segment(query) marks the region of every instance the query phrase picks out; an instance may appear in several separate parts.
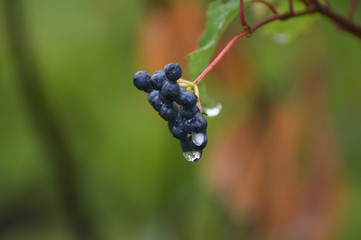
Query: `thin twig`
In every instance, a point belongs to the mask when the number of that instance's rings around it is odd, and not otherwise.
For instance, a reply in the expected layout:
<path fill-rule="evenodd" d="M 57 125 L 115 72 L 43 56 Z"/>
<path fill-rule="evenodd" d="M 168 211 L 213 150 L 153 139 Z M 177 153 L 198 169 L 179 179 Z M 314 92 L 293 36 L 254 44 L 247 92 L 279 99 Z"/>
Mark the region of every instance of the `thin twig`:
<path fill-rule="evenodd" d="M 244 14 L 244 11 L 243 0 L 240 0 L 240 20 L 242 25 L 244 29 L 245 30 L 249 30 L 250 28 L 250 27 L 246 22 Z"/>
<path fill-rule="evenodd" d="M 293 14 L 294 13 L 293 4 L 293 0 L 289 0 L 289 5 L 290 13 Z"/>
<path fill-rule="evenodd" d="M 348 19 L 352 20 L 353 18 L 354 13 L 356 6 L 358 2 L 358 0 L 351 0 L 351 2 L 349 8 L 348 15 Z"/>
<path fill-rule="evenodd" d="M 358 25 L 346 17 L 340 15 L 332 11 L 329 7 L 320 5 L 317 5 L 317 11 L 322 14 L 326 16 L 339 25 L 343 30 L 348 32 L 356 36 L 361 39 L 361 26 Z"/>
<path fill-rule="evenodd" d="M 249 30 L 246 30 L 242 32 L 234 37 L 225 47 L 219 54 L 211 63 L 198 77 L 194 82 L 194 84 L 198 85 L 203 78 L 209 73 L 223 57 L 233 45 L 237 40 L 249 34 L 250 33 Z"/>
<path fill-rule="evenodd" d="M 361 26 L 356 24 L 348 18 L 346 18 L 334 12 L 327 6 L 321 5 L 317 0 L 309 1 L 303 0 L 307 7 L 305 10 L 297 12 L 293 12 L 293 6 L 290 5 L 290 11 L 282 14 L 275 14 L 272 16 L 264 19 L 260 21 L 249 27 L 240 33 L 233 38 L 218 55 L 200 75 L 195 79 L 194 84 L 198 85 L 202 80 L 217 64 L 235 43 L 239 39 L 245 36 L 249 36 L 253 32 L 260 27 L 268 23 L 272 22 L 276 20 L 285 20 L 294 17 L 302 16 L 308 14 L 318 12 L 326 16 L 332 20 L 340 26 L 345 30 L 361 39 Z M 243 1 L 241 0 L 241 16 L 242 26 L 245 22 L 244 20 L 243 9 Z M 356 6 L 357 0 L 352 0 L 351 6 Z M 292 5 L 292 0 L 288 2 Z"/>
<path fill-rule="evenodd" d="M 252 0 L 252 2 L 258 2 L 262 3 L 268 7 L 274 14 L 278 14 L 277 10 L 275 9 L 273 5 L 268 2 L 264 0 Z"/>
<path fill-rule="evenodd" d="M 266 24 L 276 20 L 285 20 L 291 17 L 295 17 L 304 15 L 316 12 L 317 8 L 313 5 L 311 5 L 305 10 L 298 12 L 295 13 L 291 15 L 289 11 L 283 14 L 276 14 L 270 17 L 264 19 L 256 23 L 252 26 L 251 26 L 249 30 L 245 30 L 240 33 L 233 38 L 232 39 L 224 48 L 218 55 L 209 65 L 197 78 L 194 82 L 194 84 L 198 85 L 202 80 L 217 64 L 229 50 L 235 43 L 237 40 L 243 37 L 248 35 L 260 27 Z"/>

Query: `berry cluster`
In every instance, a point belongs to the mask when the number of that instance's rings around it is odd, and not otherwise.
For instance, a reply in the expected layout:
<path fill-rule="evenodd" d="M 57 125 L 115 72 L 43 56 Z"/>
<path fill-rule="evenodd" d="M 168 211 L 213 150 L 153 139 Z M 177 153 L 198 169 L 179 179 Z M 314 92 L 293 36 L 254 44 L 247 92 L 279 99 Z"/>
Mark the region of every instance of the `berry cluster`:
<path fill-rule="evenodd" d="M 207 144 L 207 136 L 206 132 L 207 126 L 207 122 L 200 111 L 197 105 L 197 96 L 192 92 L 180 87 L 177 81 L 182 75 L 182 69 L 177 63 L 170 63 L 162 70 L 156 71 L 152 76 L 148 73 L 144 71 L 138 71 L 133 78 L 133 83 L 138 89 L 148 93 L 148 100 L 151 105 L 159 114 L 164 120 L 168 121 L 168 125 L 169 129 L 175 138 L 179 139 L 185 158 L 189 161 L 194 162 L 200 159 L 203 150 Z"/>

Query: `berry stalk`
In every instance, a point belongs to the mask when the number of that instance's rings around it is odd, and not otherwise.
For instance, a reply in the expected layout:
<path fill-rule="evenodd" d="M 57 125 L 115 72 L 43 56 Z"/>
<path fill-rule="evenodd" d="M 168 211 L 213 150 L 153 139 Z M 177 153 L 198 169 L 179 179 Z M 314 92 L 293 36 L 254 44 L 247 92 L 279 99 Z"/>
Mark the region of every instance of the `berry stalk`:
<path fill-rule="evenodd" d="M 234 37 L 225 47 L 219 54 L 211 63 L 197 78 L 194 82 L 195 85 L 198 85 L 202 80 L 217 64 L 229 50 L 235 43 L 237 40 L 249 34 L 249 31 L 244 31 Z"/>

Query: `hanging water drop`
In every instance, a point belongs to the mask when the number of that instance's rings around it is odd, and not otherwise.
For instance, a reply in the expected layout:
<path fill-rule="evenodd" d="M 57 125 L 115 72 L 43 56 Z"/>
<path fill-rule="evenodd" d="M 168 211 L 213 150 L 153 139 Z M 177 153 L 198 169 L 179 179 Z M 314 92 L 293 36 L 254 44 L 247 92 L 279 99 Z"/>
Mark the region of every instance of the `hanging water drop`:
<path fill-rule="evenodd" d="M 195 162 L 199 160 L 201 156 L 201 152 L 197 151 L 192 151 L 188 152 L 183 152 L 183 155 L 187 161 L 191 162 Z"/>
<path fill-rule="evenodd" d="M 201 146 L 204 142 L 206 138 L 204 133 L 192 133 L 192 139 L 193 143 L 197 146 Z"/>
<path fill-rule="evenodd" d="M 211 108 L 204 108 L 204 110 L 208 117 L 212 117 L 217 116 L 220 112 L 222 108 L 222 104 L 218 103 L 215 107 Z"/>

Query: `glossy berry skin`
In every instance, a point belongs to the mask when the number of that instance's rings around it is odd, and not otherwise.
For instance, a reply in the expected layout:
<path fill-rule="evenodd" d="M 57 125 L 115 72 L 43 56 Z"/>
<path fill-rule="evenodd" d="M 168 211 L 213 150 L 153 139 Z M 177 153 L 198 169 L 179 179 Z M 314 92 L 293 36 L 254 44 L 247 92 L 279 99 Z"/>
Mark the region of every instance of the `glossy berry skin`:
<path fill-rule="evenodd" d="M 183 151 L 184 152 L 188 152 L 196 150 L 196 145 L 193 143 L 192 138 L 191 136 L 187 136 L 186 138 L 181 140 L 181 147 Z"/>
<path fill-rule="evenodd" d="M 184 121 L 182 117 L 180 116 L 179 111 L 177 117 L 173 120 L 168 121 L 168 126 L 170 131 L 174 126 L 179 125 L 183 125 L 183 121 Z"/>
<path fill-rule="evenodd" d="M 195 145 L 193 141 L 191 136 L 188 136 L 184 139 L 183 139 L 180 141 L 182 150 L 183 152 L 187 152 L 196 151 L 200 152 L 201 155 L 205 146 L 203 147 L 199 147 Z"/>
<path fill-rule="evenodd" d="M 163 102 L 169 104 L 173 103 L 173 101 L 168 100 L 164 95 L 159 93 L 159 99 Z"/>
<path fill-rule="evenodd" d="M 168 99 L 169 101 L 173 101 L 178 98 L 180 92 L 180 88 L 178 84 L 168 81 L 164 81 L 161 89 L 160 94 L 162 94 L 164 98 Z"/>
<path fill-rule="evenodd" d="M 196 116 L 197 113 L 199 113 L 199 110 L 197 106 L 195 106 L 192 108 L 187 108 L 183 106 L 181 106 L 179 110 L 181 116 L 186 119 L 190 119 Z"/>
<path fill-rule="evenodd" d="M 205 132 L 207 128 L 207 122 L 205 118 L 203 117 L 201 113 L 199 113 L 192 119 L 191 124 L 191 131 L 196 133 L 201 132 Z"/>
<path fill-rule="evenodd" d="M 187 161 L 194 162 L 199 160 L 203 150 L 206 146 L 208 141 L 206 132 L 207 128 L 207 122 L 201 113 L 197 105 L 198 97 L 192 92 L 180 87 L 177 81 L 182 75 L 182 71 L 179 65 L 171 62 L 170 64 L 166 65 L 164 70 L 157 71 L 151 76 L 146 71 L 138 71 L 133 77 L 133 83 L 138 89 L 148 93 L 148 101 L 150 104 L 168 124 L 168 127 L 174 138 L 179 139 L 183 154 Z"/>
<path fill-rule="evenodd" d="M 184 120 L 183 125 L 184 130 L 189 134 L 191 134 L 192 130 L 191 132 L 191 121 L 189 120 Z"/>
<path fill-rule="evenodd" d="M 151 103 L 156 96 L 158 96 L 159 92 L 160 91 L 154 90 L 152 91 L 148 94 L 148 101 L 151 105 Z"/>
<path fill-rule="evenodd" d="M 184 130 L 182 125 L 177 125 L 172 127 L 171 131 L 174 137 L 181 140 L 186 138 L 187 137 L 187 133 Z"/>
<path fill-rule="evenodd" d="M 177 80 L 181 78 L 182 74 L 182 70 L 180 66 L 176 63 L 170 63 L 165 66 L 165 74 L 168 80 L 175 83 Z"/>
<path fill-rule="evenodd" d="M 169 104 L 163 104 L 159 112 L 160 116 L 165 120 L 170 121 L 168 120 L 173 120 L 177 117 L 178 113 L 178 107 L 173 103 Z"/>
<path fill-rule="evenodd" d="M 187 108 L 193 108 L 197 103 L 197 96 L 192 92 L 186 90 L 182 88 L 180 92 L 179 96 L 176 100 L 176 101 L 178 104 L 183 106 Z"/>
<path fill-rule="evenodd" d="M 160 71 L 156 71 L 151 78 L 151 84 L 153 88 L 153 89 L 160 90 L 161 90 L 162 85 L 165 80 L 166 82 L 166 78 L 165 73 L 163 70 L 158 70 Z"/>
<path fill-rule="evenodd" d="M 137 89 L 144 91 L 148 93 L 152 91 L 152 88 L 150 80 L 151 78 L 150 74 L 144 71 L 137 71 L 133 77 L 133 83 Z"/>
<path fill-rule="evenodd" d="M 163 102 L 159 99 L 159 95 L 155 95 L 150 101 L 148 98 L 149 102 L 154 109 L 158 112 L 159 112 L 161 108 L 164 104 L 164 102 Z"/>

